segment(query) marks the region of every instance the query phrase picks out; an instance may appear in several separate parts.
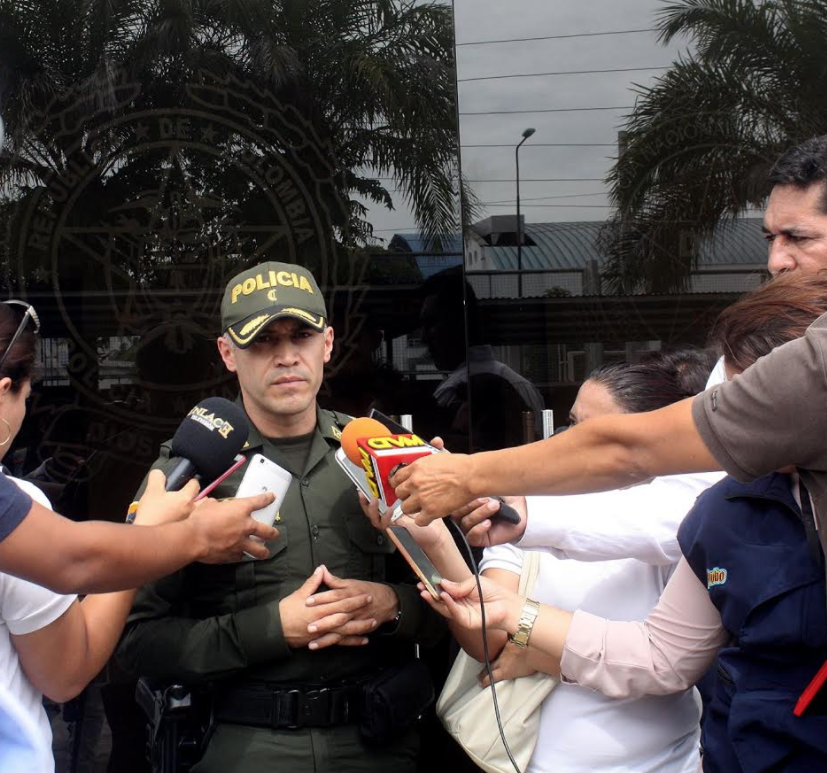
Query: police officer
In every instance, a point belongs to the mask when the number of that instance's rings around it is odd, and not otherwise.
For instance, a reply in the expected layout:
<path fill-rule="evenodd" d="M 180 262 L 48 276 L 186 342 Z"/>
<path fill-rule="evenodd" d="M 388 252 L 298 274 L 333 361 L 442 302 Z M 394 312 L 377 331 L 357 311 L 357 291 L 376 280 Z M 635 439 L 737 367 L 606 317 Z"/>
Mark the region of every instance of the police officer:
<path fill-rule="evenodd" d="M 383 533 L 374 530 L 362 513 L 355 490 L 334 459 L 348 416 L 319 408 L 315 400 L 333 347 L 334 331 L 328 324 L 324 300 L 312 274 L 299 265 L 268 262 L 243 272 L 229 282 L 222 301 L 222 335 L 217 344 L 226 367 L 238 377 L 241 404 L 251 424 L 246 456 L 261 453 L 292 473 L 294 479 L 274 520 L 280 537 L 269 545 L 271 558 L 218 567 L 194 564 L 139 591 L 119 653 L 120 660 L 134 673 L 160 682 L 211 683 L 215 728 L 197 771 L 311 771 L 414 771 L 418 745 L 415 722 L 405 722 L 381 745 L 366 745 L 360 728 L 371 726 L 370 703 L 364 699 L 379 675 L 402 672 L 413 663 L 413 641 L 437 639 L 443 625 L 421 599 L 414 585 L 385 582 L 393 548 Z M 214 491 L 217 497 L 232 497 L 243 475 L 243 467 Z M 156 466 L 164 466 L 169 456 L 169 443 L 163 445 Z"/>

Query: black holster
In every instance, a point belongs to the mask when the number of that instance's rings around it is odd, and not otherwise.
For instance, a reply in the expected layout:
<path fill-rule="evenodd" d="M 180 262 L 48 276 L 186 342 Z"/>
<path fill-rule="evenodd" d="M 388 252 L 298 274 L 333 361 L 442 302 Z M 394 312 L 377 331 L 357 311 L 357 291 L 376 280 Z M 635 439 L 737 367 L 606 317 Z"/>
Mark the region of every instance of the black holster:
<path fill-rule="evenodd" d="M 365 683 L 363 694 L 363 704 L 359 726 L 360 735 L 366 743 L 373 745 L 383 745 L 391 743 L 413 725 L 424 711 L 434 701 L 434 688 L 428 669 L 420 659 L 413 659 L 404 664 L 383 669 Z"/>

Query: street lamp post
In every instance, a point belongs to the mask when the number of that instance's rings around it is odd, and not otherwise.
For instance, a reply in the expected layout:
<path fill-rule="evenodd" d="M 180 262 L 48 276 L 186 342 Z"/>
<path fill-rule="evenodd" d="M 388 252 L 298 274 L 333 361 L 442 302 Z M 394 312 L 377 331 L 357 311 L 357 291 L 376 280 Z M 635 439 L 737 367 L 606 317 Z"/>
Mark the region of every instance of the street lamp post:
<path fill-rule="evenodd" d="M 522 133 L 522 138 L 515 148 L 516 189 L 517 241 L 517 259 L 518 281 L 518 298 L 522 298 L 522 240 L 523 242 L 520 205 L 520 186 L 519 163 L 519 150 L 525 141 L 535 133 L 535 128 L 527 128 Z"/>

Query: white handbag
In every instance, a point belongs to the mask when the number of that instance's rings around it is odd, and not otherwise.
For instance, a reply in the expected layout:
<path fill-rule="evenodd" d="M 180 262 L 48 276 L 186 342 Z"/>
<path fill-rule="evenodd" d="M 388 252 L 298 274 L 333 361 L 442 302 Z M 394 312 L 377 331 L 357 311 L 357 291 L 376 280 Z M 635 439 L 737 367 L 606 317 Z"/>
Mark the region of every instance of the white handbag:
<path fill-rule="evenodd" d="M 497 724 L 490 687 L 482 689 L 477 678 L 481 668 L 480 663 L 464 652 L 460 652 L 451 669 L 436 706 L 437 714 L 448 732 L 454 737 L 477 766 L 489 773 L 515 773 L 504 747 Z M 546 674 L 536 673 L 529 676 L 497 682 L 496 692 L 504 733 L 510 749 L 520 769 L 526 770 L 533 753 L 539 730 L 540 706 L 559 680 Z M 519 584 L 519 593 L 528 597 L 532 594 L 539 570 L 540 554 L 535 551 L 524 551 Z"/>

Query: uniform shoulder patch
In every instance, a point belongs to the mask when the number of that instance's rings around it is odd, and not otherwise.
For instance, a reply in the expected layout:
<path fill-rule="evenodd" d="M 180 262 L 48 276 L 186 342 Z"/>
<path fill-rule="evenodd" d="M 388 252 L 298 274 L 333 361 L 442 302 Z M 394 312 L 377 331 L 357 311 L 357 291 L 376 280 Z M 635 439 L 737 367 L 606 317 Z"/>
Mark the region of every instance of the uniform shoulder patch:
<path fill-rule="evenodd" d="M 354 418 L 346 414 L 326 408 L 323 412 L 326 416 L 326 420 L 328 424 L 328 430 L 323 430 L 325 434 L 337 441 L 340 441 L 342 437 L 342 429 Z M 324 427 L 324 421 L 321 426 Z"/>

